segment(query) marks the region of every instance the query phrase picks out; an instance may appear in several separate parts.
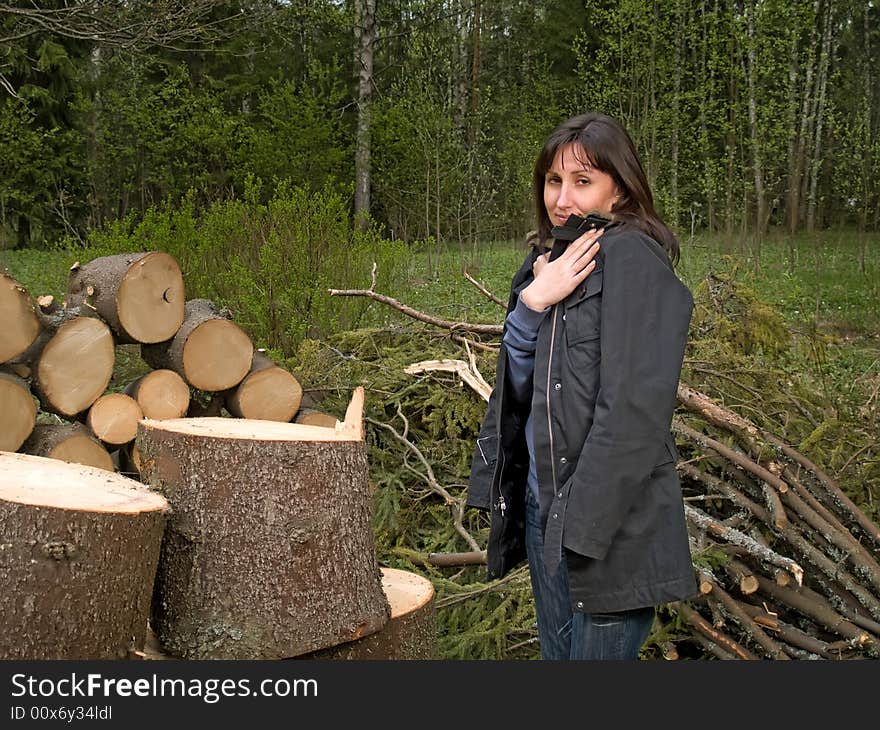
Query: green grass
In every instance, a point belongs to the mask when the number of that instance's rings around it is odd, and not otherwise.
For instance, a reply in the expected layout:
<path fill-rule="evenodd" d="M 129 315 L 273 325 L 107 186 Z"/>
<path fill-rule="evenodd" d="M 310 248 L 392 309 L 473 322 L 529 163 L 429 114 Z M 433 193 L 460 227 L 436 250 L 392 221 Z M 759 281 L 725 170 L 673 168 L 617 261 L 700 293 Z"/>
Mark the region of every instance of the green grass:
<path fill-rule="evenodd" d="M 750 238 L 729 240 L 721 236 L 697 236 L 692 240 L 683 240 L 678 274 L 692 289 L 710 271 L 730 271 L 735 268 L 741 280 L 755 290 L 759 297 L 780 311 L 793 328 L 814 327 L 836 336 L 876 346 L 880 326 L 880 234 L 866 234 L 863 241 L 857 233 L 833 231 L 795 236 L 769 235 L 759 246 Z M 475 249 L 462 250 L 455 246 L 446 246 L 430 252 L 414 249 L 409 264 L 409 286 L 402 291 L 384 292 L 418 309 L 449 319 L 500 323 L 504 312 L 476 289 L 462 274 L 465 270 L 501 299 L 506 299 L 510 280 L 526 253 L 523 242 L 492 243 Z M 76 251 L 0 251 L 0 267 L 8 269 L 33 295 L 50 294 L 63 299 L 68 270 L 78 260 L 86 263 L 91 257 L 88 249 Z M 378 304 L 371 307 L 363 324 L 403 321 L 404 317 Z M 369 288 L 369 271 L 363 271 L 363 288 Z M 861 267 L 863 249 L 865 253 L 864 272 Z"/>
<path fill-rule="evenodd" d="M 853 339 L 875 339 L 880 327 L 880 234 L 866 234 L 864 241 L 853 232 L 824 232 L 820 234 L 800 234 L 794 237 L 770 235 L 758 247 L 751 238 L 728 240 L 721 236 L 699 236 L 682 242 L 681 259 L 677 270 L 682 279 L 693 289 L 709 271 L 737 271 L 740 280 L 754 290 L 761 299 L 780 311 L 793 328 L 816 327 L 830 334 Z M 510 279 L 524 258 L 525 248 L 523 242 L 502 242 L 465 252 L 451 245 L 429 256 L 417 250 L 410 261 L 410 287 L 408 291 L 390 293 L 416 308 L 449 318 L 500 322 L 503 314 L 499 307 L 484 297 L 462 274 L 465 270 L 501 299 L 506 299 Z M 865 251 L 865 270 L 860 269 L 863 246 Z M 369 286 L 369 276 L 365 273 L 364 287 Z"/>

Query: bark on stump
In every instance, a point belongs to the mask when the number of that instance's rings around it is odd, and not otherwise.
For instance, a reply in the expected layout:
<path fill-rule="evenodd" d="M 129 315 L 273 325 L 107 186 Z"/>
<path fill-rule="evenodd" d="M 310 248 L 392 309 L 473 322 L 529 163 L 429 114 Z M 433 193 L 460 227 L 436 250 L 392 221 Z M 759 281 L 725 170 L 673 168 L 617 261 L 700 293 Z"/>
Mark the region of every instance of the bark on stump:
<path fill-rule="evenodd" d="M 30 296 L 23 286 L 7 274 L 0 272 L 0 320 L 3 324 L 3 335 L 0 339 L 0 362 L 5 362 L 23 353 L 36 339 L 41 329 L 41 324 Z"/>
<path fill-rule="evenodd" d="M 132 480 L 100 470 L 29 455 L 2 453 L 0 457 L 0 610 L 3 630 L 0 634 L 0 659 L 119 659 L 141 649 L 168 506 L 165 499 Z"/>
<path fill-rule="evenodd" d="M 36 403 L 25 380 L 9 372 L 0 372 L 0 451 L 16 451 L 20 448 L 31 433 L 35 425 L 37 410 Z"/>
<path fill-rule="evenodd" d="M 67 308 L 80 307 L 83 315 L 89 308 L 110 325 L 119 343 L 155 343 L 170 339 L 181 326 L 184 316 L 184 286 L 180 268 L 173 257 L 163 252 L 121 254 L 97 258 L 84 265 L 74 264 L 70 271 L 68 283 Z"/>
<path fill-rule="evenodd" d="M 362 424 L 350 420 L 339 430 L 263 421 L 217 418 L 141 421 L 136 445 L 141 455 L 141 480 L 166 496 L 174 511 L 165 534 L 155 588 L 152 623 L 162 645 L 172 655 L 192 659 L 222 658 L 241 659 L 290 657 L 370 635 L 385 626 L 390 610 L 384 596 L 372 532 L 367 463 Z"/>
<path fill-rule="evenodd" d="M 397 569 L 382 567 L 382 586 L 391 609 L 391 615 L 388 624 L 376 633 L 355 641 L 314 652 L 297 658 L 306 659 L 361 660 L 428 660 L 436 658 L 436 633 L 434 600 L 435 592 L 431 582 L 418 574 Z"/>
<path fill-rule="evenodd" d="M 79 422 L 70 424 L 37 424 L 20 450 L 28 454 L 93 467 L 107 471 L 115 471 L 111 455 L 87 427 Z"/>
<path fill-rule="evenodd" d="M 163 343 L 141 346 L 141 355 L 145 362 L 155 369 L 170 369 L 176 372 L 189 384 L 197 389 L 212 392 L 227 390 L 238 385 L 250 369 L 253 355 L 253 345 L 248 337 L 230 318 L 227 312 L 219 309 L 209 300 L 195 299 L 186 302 L 184 322 L 172 338 Z"/>

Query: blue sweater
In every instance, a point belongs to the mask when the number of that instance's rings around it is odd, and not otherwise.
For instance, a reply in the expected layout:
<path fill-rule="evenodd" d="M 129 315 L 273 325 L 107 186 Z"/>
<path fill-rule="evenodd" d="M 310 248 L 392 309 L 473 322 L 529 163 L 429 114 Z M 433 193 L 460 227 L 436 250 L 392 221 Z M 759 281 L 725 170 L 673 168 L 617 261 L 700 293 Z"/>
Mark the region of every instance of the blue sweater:
<path fill-rule="evenodd" d="M 507 377 L 514 396 L 519 402 L 530 403 L 532 398 L 534 368 L 538 329 L 551 308 L 540 312 L 530 309 L 519 296 L 515 307 L 506 318 L 506 327 L 502 342 L 507 349 Z M 538 496 L 538 486 L 534 454 L 534 441 L 531 411 L 525 425 L 525 434 L 529 458 L 528 486 L 537 502 Z"/>

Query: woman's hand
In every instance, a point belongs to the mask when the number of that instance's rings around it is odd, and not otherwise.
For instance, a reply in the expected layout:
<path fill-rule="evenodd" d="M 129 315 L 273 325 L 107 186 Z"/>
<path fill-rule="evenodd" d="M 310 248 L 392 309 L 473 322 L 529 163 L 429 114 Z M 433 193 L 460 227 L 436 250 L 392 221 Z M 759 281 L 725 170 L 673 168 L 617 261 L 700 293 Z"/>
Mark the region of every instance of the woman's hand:
<path fill-rule="evenodd" d="M 534 281 L 521 292 L 522 301 L 532 310 L 542 311 L 564 299 L 584 280 L 595 267 L 594 257 L 598 253 L 600 246 L 597 240 L 603 232 L 599 229 L 587 232 L 570 244 L 564 252 L 554 261 L 549 261 L 549 253 L 539 256 L 533 265 Z"/>

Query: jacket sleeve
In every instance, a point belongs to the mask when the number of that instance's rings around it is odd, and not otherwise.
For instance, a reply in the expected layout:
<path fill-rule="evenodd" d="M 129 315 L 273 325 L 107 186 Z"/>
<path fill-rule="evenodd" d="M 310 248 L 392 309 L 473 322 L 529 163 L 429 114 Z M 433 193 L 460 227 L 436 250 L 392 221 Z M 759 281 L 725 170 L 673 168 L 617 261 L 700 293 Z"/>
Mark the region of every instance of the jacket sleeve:
<path fill-rule="evenodd" d="M 658 244 L 637 234 L 623 236 L 605 249 L 604 279 L 601 305 L 599 387 L 592 424 L 572 476 L 562 544 L 581 555 L 602 560 L 634 501 L 638 499 L 654 467 L 671 459 L 666 449 L 693 304 L 692 295 L 665 261 L 648 248 Z"/>
<path fill-rule="evenodd" d="M 498 424 L 499 416 L 498 410 L 506 377 L 506 350 L 502 347 L 496 365 L 496 381 L 488 402 L 487 409 L 472 455 L 466 502 L 466 506 L 489 510 L 490 506 L 490 486 L 498 456 L 499 442 Z M 532 268 L 536 254 L 536 250 L 530 250 L 517 273 L 512 278 L 507 309 L 507 316 L 513 312 L 518 301 L 519 293 L 530 280 Z M 505 317 L 503 337 L 506 333 L 508 323 Z"/>

